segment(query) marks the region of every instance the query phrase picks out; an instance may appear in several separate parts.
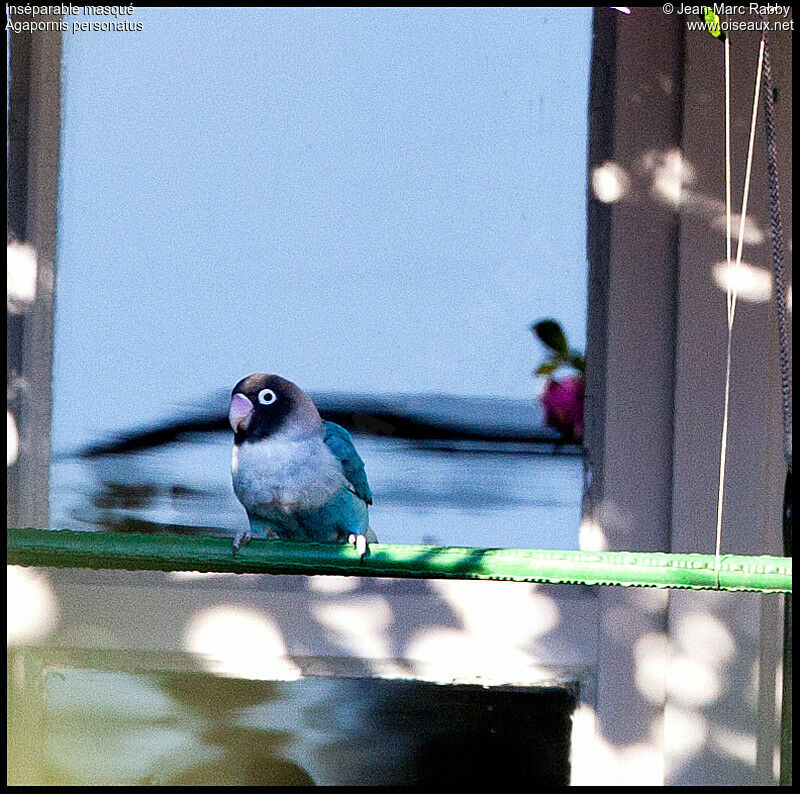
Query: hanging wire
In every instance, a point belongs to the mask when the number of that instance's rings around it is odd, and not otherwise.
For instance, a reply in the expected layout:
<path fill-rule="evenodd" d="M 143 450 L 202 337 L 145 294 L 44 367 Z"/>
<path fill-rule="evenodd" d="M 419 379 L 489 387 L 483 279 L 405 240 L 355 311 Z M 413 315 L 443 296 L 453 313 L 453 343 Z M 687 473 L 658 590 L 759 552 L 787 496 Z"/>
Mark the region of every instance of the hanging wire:
<path fill-rule="evenodd" d="M 726 36 L 724 40 L 725 88 L 725 130 L 726 144 L 725 171 L 726 193 L 726 257 L 727 271 L 729 271 L 731 263 L 732 247 L 731 186 L 731 125 L 730 102 L 730 39 Z M 727 298 L 728 312 L 730 312 L 731 288 L 730 280 L 727 286 Z"/>
<path fill-rule="evenodd" d="M 728 328 L 725 389 L 724 397 L 723 421 L 718 490 L 715 541 L 715 568 L 717 572 L 717 584 L 719 584 L 719 575 L 721 544 L 722 512 L 725 475 L 729 394 L 730 382 L 731 320 L 732 292 L 733 285 L 731 276 L 732 268 L 731 159 L 730 66 L 730 39 L 725 35 L 724 42 L 725 123 L 725 170 L 726 204 L 726 313 Z"/>
<path fill-rule="evenodd" d="M 721 551 L 722 525 L 728 441 L 728 435 L 732 354 L 732 335 L 738 292 L 736 277 L 739 273 L 743 249 L 758 107 L 762 79 L 765 45 L 765 40 L 763 36 L 760 43 L 749 138 L 747 159 L 735 263 L 731 267 L 731 230 L 730 217 L 731 213 L 730 184 L 731 161 L 730 152 L 730 71 L 729 38 L 725 39 L 726 141 L 726 208 L 727 290 L 726 294 L 727 312 L 727 333 L 723 417 L 721 440 L 716 524 L 715 555 L 716 566 L 719 570 Z"/>
<path fill-rule="evenodd" d="M 779 357 L 782 403 L 784 454 L 790 471 L 792 467 L 792 410 L 791 363 L 789 345 L 787 301 L 784 265 L 783 231 L 782 227 L 773 115 L 774 107 L 774 92 L 772 80 L 772 70 L 769 49 L 765 43 L 764 50 L 764 110 L 767 151 L 767 166 L 769 190 L 773 269 L 775 285 L 778 326 Z"/>

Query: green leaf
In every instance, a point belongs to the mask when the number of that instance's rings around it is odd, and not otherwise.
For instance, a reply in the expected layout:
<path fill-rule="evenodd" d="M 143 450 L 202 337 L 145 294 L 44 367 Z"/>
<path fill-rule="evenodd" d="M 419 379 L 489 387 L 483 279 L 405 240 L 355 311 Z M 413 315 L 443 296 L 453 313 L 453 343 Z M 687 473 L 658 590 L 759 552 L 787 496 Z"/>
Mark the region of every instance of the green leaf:
<path fill-rule="evenodd" d="M 583 355 L 572 350 L 569 357 L 569 362 L 575 369 L 581 373 L 585 374 L 586 365 L 585 358 Z"/>
<path fill-rule="evenodd" d="M 538 376 L 549 375 L 553 373 L 558 369 L 560 365 L 558 362 L 549 361 L 542 364 L 536 369 L 534 374 Z"/>
<path fill-rule="evenodd" d="M 538 337 L 544 345 L 558 354 L 565 359 L 569 354 L 566 337 L 559 323 L 551 319 L 546 319 L 538 322 L 532 325 L 531 329 Z"/>

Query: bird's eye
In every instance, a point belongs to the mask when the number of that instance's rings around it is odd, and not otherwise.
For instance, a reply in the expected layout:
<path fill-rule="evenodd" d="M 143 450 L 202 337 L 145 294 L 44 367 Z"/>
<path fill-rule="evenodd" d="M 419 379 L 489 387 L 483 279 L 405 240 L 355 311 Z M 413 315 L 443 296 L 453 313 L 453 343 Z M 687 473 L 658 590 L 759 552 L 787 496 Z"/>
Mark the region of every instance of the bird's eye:
<path fill-rule="evenodd" d="M 267 388 L 260 391 L 258 395 L 258 400 L 260 404 L 265 405 L 270 405 L 277 400 L 277 396 L 272 390 Z"/>

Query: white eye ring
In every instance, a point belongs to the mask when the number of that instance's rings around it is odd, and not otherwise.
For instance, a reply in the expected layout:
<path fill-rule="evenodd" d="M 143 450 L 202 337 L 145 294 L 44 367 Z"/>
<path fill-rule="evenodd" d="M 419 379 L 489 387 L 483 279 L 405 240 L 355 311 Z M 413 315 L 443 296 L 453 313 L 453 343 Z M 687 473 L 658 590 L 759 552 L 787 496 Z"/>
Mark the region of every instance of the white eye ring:
<path fill-rule="evenodd" d="M 263 405 L 270 405 L 274 403 L 277 399 L 277 395 L 272 390 L 267 388 L 260 391 L 258 395 L 258 402 Z"/>

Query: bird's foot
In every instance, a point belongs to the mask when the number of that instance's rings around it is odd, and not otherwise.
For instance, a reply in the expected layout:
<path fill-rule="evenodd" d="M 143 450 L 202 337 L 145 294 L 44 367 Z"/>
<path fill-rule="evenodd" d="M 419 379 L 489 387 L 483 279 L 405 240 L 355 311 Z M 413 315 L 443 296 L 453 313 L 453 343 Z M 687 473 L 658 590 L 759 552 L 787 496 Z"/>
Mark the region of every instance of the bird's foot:
<path fill-rule="evenodd" d="M 240 548 L 251 540 L 254 536 L 266 540 L 277 540 L 281 537 L 273 530 L 256 523 L 252 523 L 248 529 L 241 529 L 236 532 L 233 542 L 233 556 L 235 557 Z"/>
<path fill-rule="evenodd" d="M 353 546 L 359 555 L 362 560 L 368 551 L 368 544 L 367 537 L 363 534 L 357 534 L 351 533 L 348 538 L 348 543 Z"/>
<path fill-rule="evenodd" d="M 252 535 L 249 529 L 244 529 L 242 530 L 238 530 L 235 535 L 233 541 L 233 555 L 234 559 L 242 545 L 247 543 L 252 539 Z"/>

